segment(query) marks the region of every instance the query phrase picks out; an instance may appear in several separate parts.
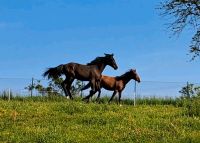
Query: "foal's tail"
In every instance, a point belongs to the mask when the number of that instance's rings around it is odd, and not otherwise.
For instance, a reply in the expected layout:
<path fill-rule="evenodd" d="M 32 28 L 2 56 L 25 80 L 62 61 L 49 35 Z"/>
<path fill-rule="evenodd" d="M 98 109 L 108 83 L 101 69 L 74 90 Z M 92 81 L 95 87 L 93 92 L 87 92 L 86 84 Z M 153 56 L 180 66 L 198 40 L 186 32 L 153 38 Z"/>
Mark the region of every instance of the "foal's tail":
<path fill-rule="evenodd" d="M 90 81 L 89 83 L 82 88 L 81 87 L 81 91 L 84 90 L 85 90 L 91 87 Z"/>
<path fill-rule="evenodd" d="M 46 75 L 48 79 L 53 78 L 51 79 L 56 79 L 60 77 L 63 73 L 63 65 L 62 64 L 58 66 L 53 68 L 49 68 L 43 73 L 43 77 L 46 77 Z"/>

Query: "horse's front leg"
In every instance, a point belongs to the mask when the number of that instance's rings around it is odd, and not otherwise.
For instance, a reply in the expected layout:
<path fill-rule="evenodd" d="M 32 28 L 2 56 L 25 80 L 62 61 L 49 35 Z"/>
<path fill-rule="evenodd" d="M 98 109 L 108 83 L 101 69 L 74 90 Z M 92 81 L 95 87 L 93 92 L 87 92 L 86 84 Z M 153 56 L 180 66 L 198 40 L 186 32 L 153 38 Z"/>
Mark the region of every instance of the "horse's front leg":
<path fill-rule="evenodd" d="M 90 94 L 84 98 L 83 99 L 83 100 L 87 100 L 88 103 L 90 98 L 91 97 L 97 92 L 96 87 L 96 83 L 94 79 L 92 80 L 91 80 L 90 84 L 91 82 L 91 87 Z"/>
<path fill-rule="evenodd" d="M 83 98 L 82 100 L 86 100 L 84 101 L 89 102 L 90 97 L 92 97 L 97 91 L 90 90 L 90 91 L 89 95 Z"/>
<path fill-rule="evenodd" d="M 96 83 L 95 88 L 96 86 L 96 91 L 98 91 L 98 95 L 96 99 L 96 100 L 98 103 L 100 99 L 101 89 L 101 85 L 99 80 L 97 80 Z"/>
<path fill-rule="evenodd" d="M 122 92 L 120 90 L 119 95 L 119 97 L 118 102 L 120 106 L 121 96 Z"/>

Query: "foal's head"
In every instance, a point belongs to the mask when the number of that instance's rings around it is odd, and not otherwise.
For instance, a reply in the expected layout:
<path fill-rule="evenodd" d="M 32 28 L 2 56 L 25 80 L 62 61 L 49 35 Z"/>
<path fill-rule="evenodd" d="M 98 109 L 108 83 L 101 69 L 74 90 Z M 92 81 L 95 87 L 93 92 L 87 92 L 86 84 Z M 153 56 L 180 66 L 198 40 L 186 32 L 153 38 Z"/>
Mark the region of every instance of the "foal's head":
<path fill-rule="evenodd" d="M 131 79 L 133 79 L 137 81 L 138 82 L 142 81 L 140 79 L 140 78 L 135 69 L 131 69 L 129 72 Z"/>
<path fill-rule="evenodd" d="M 104 61 L 106 62 L 104 63 L 114 68 L 115 70 L 119 68 L 118 67 L 113 56 L 115 55 L 113 54 L 105 54 Z"/>

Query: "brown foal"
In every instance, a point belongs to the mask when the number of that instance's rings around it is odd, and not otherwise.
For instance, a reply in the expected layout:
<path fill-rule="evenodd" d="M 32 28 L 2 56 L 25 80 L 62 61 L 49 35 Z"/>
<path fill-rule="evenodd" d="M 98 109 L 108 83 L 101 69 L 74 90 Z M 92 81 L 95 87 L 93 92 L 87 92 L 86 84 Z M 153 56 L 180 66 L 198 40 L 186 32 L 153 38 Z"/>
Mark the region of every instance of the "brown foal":
<path fill-rule="evenodd" d="M 98 95 L 97 100 L 99 100 L 101 92 L 101 88 L 103 88 L 107 90 L 114 91 L 111 98 L 110 97 L 109 103 L 111 102 L 114 97 L 118 92 L 119 96 L 118 102 L 120 103 L 122 91 L 125 89 L 127 83 L 132 79 L 133 79 L 138 82 L 140 82 L 140 78 L 135 69 L 132 69 L 130 70 L 129 71 L 125 73 L 120 76 L 113 77 L 104 75 L 102 75 L 100 83 L 100 87 L 98 91 L 99 92 Z M 84 88 L 83 86 L 82 90 L 88 89 L 90 87 L 90 83 L 88 83 Z"/>

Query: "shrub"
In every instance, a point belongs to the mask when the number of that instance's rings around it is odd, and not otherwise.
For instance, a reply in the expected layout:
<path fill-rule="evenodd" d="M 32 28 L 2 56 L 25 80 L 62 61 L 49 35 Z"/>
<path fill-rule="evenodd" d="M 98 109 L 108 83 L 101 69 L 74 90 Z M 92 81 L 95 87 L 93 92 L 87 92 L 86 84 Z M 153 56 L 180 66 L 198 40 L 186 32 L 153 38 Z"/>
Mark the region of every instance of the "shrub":
<path fill-rule="evenodd" d="M 11 100 L 13 98 L 13 94 L 11 90 L 9 94 L 9 91 L 4 90 L 0 95 L 0 98 L 6 100 L 10 99 L 9 98 L 9 95 Z"/>
<path fill-rule="evenodd" d="M 200 118 L 200 98 L 194 98 L 190 100 L 185 100 L 184 102 L 184 106 L 186 110 L 185 113 L 186 111 L 186 115 L 191 116 L 199 116 Z"/>

